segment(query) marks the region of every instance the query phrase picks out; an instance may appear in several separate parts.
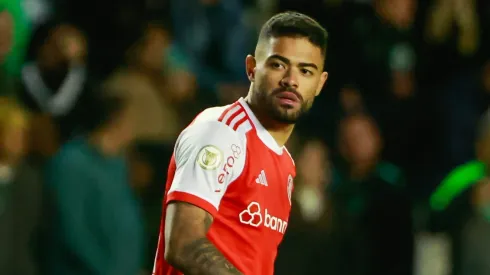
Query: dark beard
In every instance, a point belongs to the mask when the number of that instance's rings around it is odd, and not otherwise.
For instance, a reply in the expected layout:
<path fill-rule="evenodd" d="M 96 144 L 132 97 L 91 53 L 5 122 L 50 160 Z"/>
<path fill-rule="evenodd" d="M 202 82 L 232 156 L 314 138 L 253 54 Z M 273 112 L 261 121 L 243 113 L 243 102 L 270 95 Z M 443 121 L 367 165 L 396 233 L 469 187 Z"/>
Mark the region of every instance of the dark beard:
<path fill-rule="evenodd" d="M 274 103 L 274 98 L 276 94 L 285 90 L 285 87 L 280 89 L 276 90 L 269 94 L 264 91 L 256 91 L 255 93 L 257 97 L 257 103 L 265 113 L 270 116 L 271 119 L 279 123 L 284 124 L 294 124 L 309 111 L 312 105 L 313 101 L 304 101 L 301 97 L 301 106 L 299 110 L 295 111 L 291 109 L 282 108 Z"/>

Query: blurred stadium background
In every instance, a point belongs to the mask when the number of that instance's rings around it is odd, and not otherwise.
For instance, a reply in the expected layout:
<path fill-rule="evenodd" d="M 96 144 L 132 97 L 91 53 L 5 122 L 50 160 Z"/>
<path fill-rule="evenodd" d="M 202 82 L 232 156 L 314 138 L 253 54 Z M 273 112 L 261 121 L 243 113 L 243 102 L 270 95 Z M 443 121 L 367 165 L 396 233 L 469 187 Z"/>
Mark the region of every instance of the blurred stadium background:
<path fill-rule="evenodd" d="M 331 76 L 309 115 L 297 127 L 289 146 L 296 159 L 298 173 L 289 227 L 279 251 L 276 275 L 326 274 L 331 275 L 490 275 L 490 189 L 481 175 L 472 178 L 465 174 L 459 181 L 468 181 L 440 207 L 430 199 L 451 170 L 468 163 L 490 164 L 489 134 L 490 118 L 484 115 L 490 103 L 490 2 L 483 0 L 127 0 L 118 1 L 0 0 L 0 274 L 45 274 L 55 266 L 89 266 L 75 274 L 151 274 L 160 221 L 161 203 L 167 167 L 177 135 L 202 108 L 227 104 L 246 94 L 248 83 L 244 70 L 245 55 L 253 52 L 256 36 L 263 22 L 276 12 L 290 10 L 306 13 L 321 22 L 330 33 L 326 65 Z M 84 181 L 70 180 L 70 188 L 53 183 L 69 179 L 71 175 L 63 175 L 65 161 L 83 174 L 92 175 L 98 169 L 83 164 L 84 149 L 77 154 L 65 154 L 51 162 L 65 143 L 86 129 L 98 128 L 93 122 L 108 118 L 104 125 L 119 125 L 124 118 L 137 124 L 124 137 L 112 136 L 114 144 L 130 143 L 124 159 L 128 165 L 107 164 L 123 177 L 98 179 L 100 191 L 91 190 L 91 213 L 108 213 L 112 218 L 86 232 L 57 227 L 50 217 L 62 212 L 77 222 L 82 214 L 68 197 L 78 188 L 84 190 Z M 120 105 L 100 104 L 100 94 L 110 91 L 120 96 L 132 111 L 115 120 L 111 112 Z M 59 255 L 52 248 L 58 239 L 72 239 L 73 255 Z M 135 196 L 115 196 L 108 186 L 127 183 Z M 124 270 L 119 273 L 106 273 L 95 270 Z M 124 221 L 130 208 L 133 222 Z M 94 237 L 100 248 L 93 251 Z M 105 84 L 103 89 L 94 89 L 100 82 Z M 127 265 L 138 266 L 133 272 Z"/>

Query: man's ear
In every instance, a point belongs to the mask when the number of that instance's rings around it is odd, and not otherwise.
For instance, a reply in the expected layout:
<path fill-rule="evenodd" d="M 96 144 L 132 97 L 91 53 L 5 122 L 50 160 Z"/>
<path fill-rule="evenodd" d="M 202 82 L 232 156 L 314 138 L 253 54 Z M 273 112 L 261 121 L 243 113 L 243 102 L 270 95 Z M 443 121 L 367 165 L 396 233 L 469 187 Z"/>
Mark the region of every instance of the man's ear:
<path fill-rule="evenodd" d="M 318 84 L 315 96 L 318 96 L 322 90 L 324 85 L 325 84 L 327 79 L 328 79 L 328 73 L 326 72 L 322 72 L 319 83 Z"/>
<path fill-rule="evenodd" d="M 246 62 L 246 70 L 247 76 L 250 81 L 250 82 L 254 82 L 255 78 L 256 62 L 256 61 L 255 57 L 251 55 L 247 55 L 245 62 Z"/>

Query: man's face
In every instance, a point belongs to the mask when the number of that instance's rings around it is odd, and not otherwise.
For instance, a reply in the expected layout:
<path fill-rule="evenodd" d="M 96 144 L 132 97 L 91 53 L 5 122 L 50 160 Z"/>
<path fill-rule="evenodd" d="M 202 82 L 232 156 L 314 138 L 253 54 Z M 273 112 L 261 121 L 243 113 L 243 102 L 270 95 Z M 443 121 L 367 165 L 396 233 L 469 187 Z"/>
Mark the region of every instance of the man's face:
<path fill-rule="evenodd" d="M 308 39 L 304 38 L 278 37 L 280 38 L 273 38 L 259 45 L 255 57 L 248 56 L 246 62 L 248 75 L 252 85 L 253 92 L 252 99 L 255 104 L 270 115 L 272 119 L 278 122 L 288 124 L 293 124 L 305 113 L 311 108 L 315 97 L 319 94 L 327 78 L 328 74 L 323 71 L 324 58 L 320 48 L 310 43 Z"/>

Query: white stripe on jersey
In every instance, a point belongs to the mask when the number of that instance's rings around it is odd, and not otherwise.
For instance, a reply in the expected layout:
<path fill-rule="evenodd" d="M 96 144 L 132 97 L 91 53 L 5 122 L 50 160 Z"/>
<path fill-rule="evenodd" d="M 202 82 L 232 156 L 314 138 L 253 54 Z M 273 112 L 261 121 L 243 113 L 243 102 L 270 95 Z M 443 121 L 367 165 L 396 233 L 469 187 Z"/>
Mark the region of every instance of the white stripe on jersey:
<path fill-rule="evenodd" d="M 245 122 L 241 123 L 241 125 L 237 128 L 236 132 L 237 131 L 238 133 L 245 134 L 252 129 L 252 126 L 249 120 L 247 119 Z"/>
<path fill-rule="evenodd" d="M 246 114 L 244 110 L 242 110 L 239 114 L 235 116 L 229 124 L 229 125 L 233 130 L 237 122 L 246 116 Z"/>
<path fill-rule="evenodd" d="M 241 109 L 243 108 L 239 105 L 241 104 L 236 104 L 238 105 L 232 108 L 232 109 L 227 112 L 227 114 L 223 117 L 222 122 L 226 124 L 229 118 Z"/>

